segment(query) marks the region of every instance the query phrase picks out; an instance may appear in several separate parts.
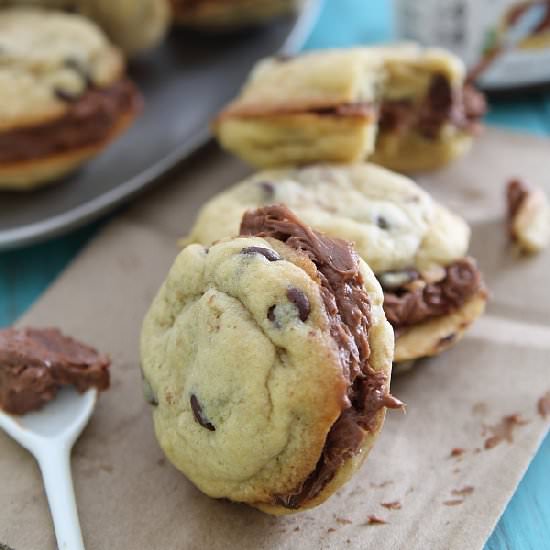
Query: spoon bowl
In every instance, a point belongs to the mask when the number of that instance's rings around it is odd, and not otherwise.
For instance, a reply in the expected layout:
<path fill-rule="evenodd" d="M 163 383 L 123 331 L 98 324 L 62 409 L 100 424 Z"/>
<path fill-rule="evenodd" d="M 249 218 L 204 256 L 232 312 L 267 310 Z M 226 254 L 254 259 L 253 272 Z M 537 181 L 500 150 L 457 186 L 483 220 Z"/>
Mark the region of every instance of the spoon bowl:
<path fill-rule="evenodd" d="M 15 440 L 32 453 L 40 466 L 50 509 L 54 523 L 58 548 L 65 550 L 84 550 L 78 518 L 70 465 L 70 456 L 72 447 L 89 420 L 97 401 L 97 389 L 91 389 L 81 395 L 73 388 L 68 387 L 62 389 L 55 398 L 40 410 L 21 416 L 12 416 L 0 410 L 0 427 Z"/>

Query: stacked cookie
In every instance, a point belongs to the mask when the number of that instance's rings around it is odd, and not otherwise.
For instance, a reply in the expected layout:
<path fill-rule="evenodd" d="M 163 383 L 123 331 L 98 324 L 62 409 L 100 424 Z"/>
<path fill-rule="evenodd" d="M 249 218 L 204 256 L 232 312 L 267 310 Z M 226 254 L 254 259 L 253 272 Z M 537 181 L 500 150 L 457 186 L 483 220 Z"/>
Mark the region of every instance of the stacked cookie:
<path fill-rule="evenodd" d="M 277 168 L 260 172 L 212 198 L 199 212 L 198 218 L 142 325 L 141 351 L 145 393 L 152 406 L 157 437 L 169 460 L 207 495 L 247 503 L 271 514 L 285 514 L 316 506 L 328 498 L 362 464 L 380 432 L 386 409 L 403 406 L 389 391 L 392 364 L 409 368 L 416 359 L 441 353 L 458 342 L 469 326 L 484 310 L 487 294 L 475 261 L 466 255 L 471 233 L 466 223 L 432 198 L 408 178 L 366 161 L 367 157 L 391 167 L 407 170 L 435 168 L 463 154 L 470 146 L 485 107 L 482 96 L 464 84 L 464 70 L 459 61 L 445 52 L 410 46 L 318 52 L 291 59 L 272 59 L 259 62 L 240 96 L 215 120 L 214 129 L 223 145 L 254 165 Z"/>
<path fill-rule="evenodd" d="M 196 222 L 185 242 L 207 244 L 237 234 L 243 214 L 248 210 L 271 204 L 285 203 L 299 217 L 318 231 L 353 242 L 357 252 L 371 268 L 384 290 L 384 307 L 386 315 L 396 333 L 395 361 L 400 363 L 437 354 L 456 343 L 471 323 L 483 312 L 486 296 L 480 274 L 473 260 L 466 257 L 471 232 L 463 220 L 438 203 L 408 178 L 373 164 L 360 163 L 352 166 L 328 164 L 260 172 L 211 199 L 200 211 Z"/>
<path fill-rule="evenodd" d="M 151 48 L 158 44 L 164 35 L 170 23 L 170 10 L 166 0 L 21 0 L 0 0 L 0 8 L 15 7 L 38 8 L 68 12 L 78 13 L 95 22 L 126 55 L 132 55 Z"/>
<path fill-rule="evenodd" d="M 214 124 L 214 130 L 223 146 L 256 167 L 268 167 L 330 161 L 347 163 L 360 161 L 370 157 L 373 161 L 395 170 L 408 172 L 435 169 L 464 154 L 471 146 L 473 137 L 479 129 L 479 120 L 486 110 L 483 96 L 465 82 L 464 66 L 460 60 L 444 50 L 419 48 L 414 44 L 393 47 L 319 51 L 288 59 L 272 58 L 258 63 L 238 98 L 221 113 Z"/>
<path fill-rule="evenodd" d="M 32 188 L 56 179 L 71 171 L 98 153 L 127 128 L 140 110 L 141 97 L 134 84 L 126 77 L 123 56 L 95 25 L 79 15 L 28 9 L 8 9 L 0 11 L 0 46 L 2 61 L 0 68 L 0 188 L 20 190 Z"/>

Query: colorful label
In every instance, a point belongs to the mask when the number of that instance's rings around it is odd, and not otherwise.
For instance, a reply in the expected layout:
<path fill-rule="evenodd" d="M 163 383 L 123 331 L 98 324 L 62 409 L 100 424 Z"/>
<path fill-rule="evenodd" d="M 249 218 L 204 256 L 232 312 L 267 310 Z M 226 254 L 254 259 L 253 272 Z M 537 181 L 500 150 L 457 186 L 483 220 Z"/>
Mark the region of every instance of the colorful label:
<path fill-rule="evenodd" d="M 398 35 L 402 38 L 416 41 L 426 46 L 439 46 L 450 50 L 462 58 L 470 70 L 476 71 L 478 83 L 487 89 L 530 85 L 550 81 L 550 0 L 519 1 L 515 0 L 395 0 Z"/>

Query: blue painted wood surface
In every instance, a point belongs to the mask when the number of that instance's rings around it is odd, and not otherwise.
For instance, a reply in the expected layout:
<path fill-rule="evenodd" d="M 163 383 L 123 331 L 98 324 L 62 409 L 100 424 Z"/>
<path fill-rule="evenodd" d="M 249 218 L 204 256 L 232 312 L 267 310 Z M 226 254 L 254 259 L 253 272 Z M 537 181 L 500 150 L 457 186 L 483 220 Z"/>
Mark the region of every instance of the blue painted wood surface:
<path fill-rule="evenodd" d="M 51 240 L 46 243 L 0 254 L 0 326 L 8 325 L 24 312 L 52 281 L 104 222 L 100 222 L 74 232 L 67 236 Z M 550 550 L 550 435 L 544 442 L 486 546 L 486 550 Z M 325 5 L 319 21 L 305 48 L 333 47 L 392 40 L 391 7 L 387 0 L 325 0 Z M 489 123 L 542 135 L 550 135 L 550 93 L 534 98 L 519 98 L 512 101 L 491 104 L 491 112 L 487 118 Z"/>

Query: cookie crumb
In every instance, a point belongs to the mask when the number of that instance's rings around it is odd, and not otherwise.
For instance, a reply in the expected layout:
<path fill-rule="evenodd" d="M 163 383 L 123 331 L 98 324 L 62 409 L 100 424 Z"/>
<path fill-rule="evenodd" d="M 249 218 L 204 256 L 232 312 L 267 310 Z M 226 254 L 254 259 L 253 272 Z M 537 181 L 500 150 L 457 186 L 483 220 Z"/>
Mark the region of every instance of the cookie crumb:
<path fill-rule="evenodd" d="M 454 506 L 458 505 L 463 504 L 464 500 L 462 499 L 450 499 L 452 500 L 447 500 L 443 502 L 444 505 L 449 506 Z"/>
<path fill-rule="evenodd" d="M 296 532 L 300 531 L 300 527 L 298 526 L 297 525 L 294 529 L 294 532 Z"/>
<path fill-rule="evenodd" d="M 327 533 L 331 533 L 336 531 L 336 529 L 334 528 L 328 528 L 327 531 Z"/>
<path fill-rule="evenodd" d="M 465 449 L 464 448 L 456 447 L 451 450 L 450 457 L 453 458 L 460 457 L 465 453 Z"/>
<path fill-rule="evenodd" d="M 402 508 L 402 506 L 400 502 L 398 501 L 392 501 L 394 502 L 389 502 L 381 503 L 381 506 L 391 510 L 398 510 Z"/>
<path fill-rule="evenodd" d="M 378 516 L 374 515 L 370 515 L 367 517 L 367 521 L 364 525 L 370 526 L 371 525 L 383 525 L 388 523 L 388 522 Z"/>
<path fill-rule="evenodd" d="M 548 416 L 550 416 L 550 391 L 548 391 L 538 400 L 537 409 L 540 416 L 544 419 Z"/>
<path fill-rule="evenodd" d="M 455 496 L 466 496 L 471 494 L 474 492 L 474 488 L 475 487 L 467 485 L 460 489 L 455 489 L 451 491 L 451 494 Z"/>
<path fill-rule="evenodd" d="M 346 525 L 354 523 L 350 520 L 346 518 L 335 517 L 337 524 Z"/>
<path fill-rule="evenodd" d="M 507 228 L 509 237 L 522 253 L 536 253 L 547 247 L 550 242 L 550 204 L 548 198 L 542 189 L 527 184 L 521 180 L 517 179 L 508 182 L 506 189 L 507 213 Z"/>
<path fill-rule="evenodd" d="M 513 414 L 502 417 L 504 418 L 497 424 L 493 426 L 485 426 L 484 428 L 489 431 L 492 435 L 485 440 L 484 447 L 486 449 L 491 449 L 495 447 L 505 440 L 509 443 L 513 443 L 513 433 L 515 428 L 527 424 L 527 421 L 522 418 L 519 414 Z"/>

